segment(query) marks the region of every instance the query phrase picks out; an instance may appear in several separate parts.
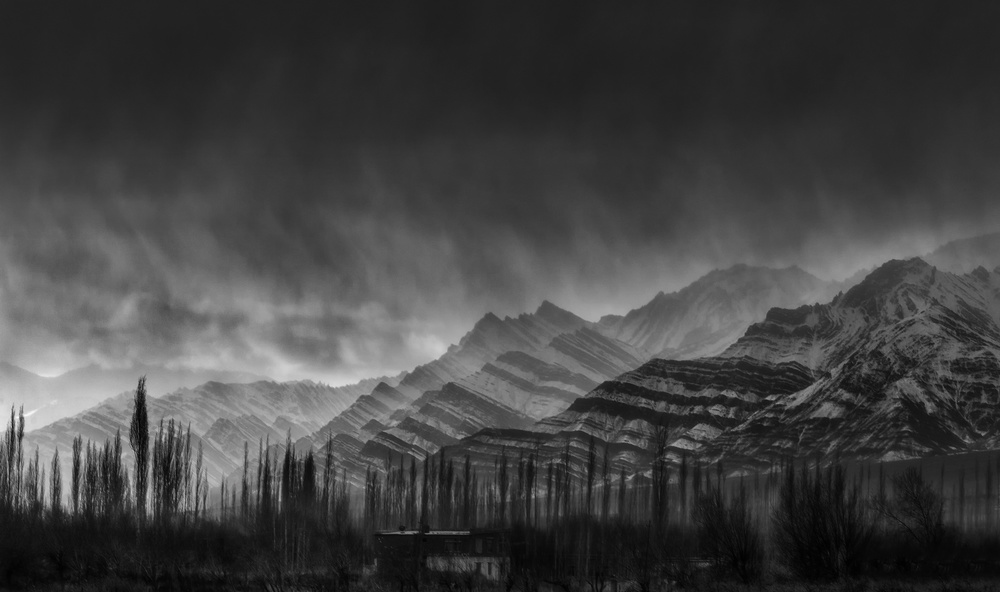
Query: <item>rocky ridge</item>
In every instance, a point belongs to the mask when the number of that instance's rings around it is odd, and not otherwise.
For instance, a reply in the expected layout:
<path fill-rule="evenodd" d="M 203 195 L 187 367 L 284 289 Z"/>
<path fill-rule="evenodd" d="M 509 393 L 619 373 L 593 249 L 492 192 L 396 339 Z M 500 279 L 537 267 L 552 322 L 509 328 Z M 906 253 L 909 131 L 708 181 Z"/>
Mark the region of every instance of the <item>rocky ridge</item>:
<path fill-rule="evenodd" d="M 485 460 L 509 448 L 533 449 L 552 458 L 567 451 L 579 464 L 592 436 L 619 466 L 635 471 L 647 463 L 659 431 L 666 439 L 667 455 L 674 460 L 685 454 L 742 466 L 774 462 L 789 456 L 879 458 L 898 458 L 956 452 L 997 445 L 1000 430 L 1000 273 L 979 268 L 964 276 L 943 272 L 919 259 L 887 262 L 867 276 L 861 283 L 825 304 L 770 309 L 763 321 L 750 326 L 742 338 L 715 357 L 683 361 L 655 360 L 605 383 L 558 414 L 537 423 L 528 430 L 486 430 L 446 449 L 446 454 L 473 455 Z"/>

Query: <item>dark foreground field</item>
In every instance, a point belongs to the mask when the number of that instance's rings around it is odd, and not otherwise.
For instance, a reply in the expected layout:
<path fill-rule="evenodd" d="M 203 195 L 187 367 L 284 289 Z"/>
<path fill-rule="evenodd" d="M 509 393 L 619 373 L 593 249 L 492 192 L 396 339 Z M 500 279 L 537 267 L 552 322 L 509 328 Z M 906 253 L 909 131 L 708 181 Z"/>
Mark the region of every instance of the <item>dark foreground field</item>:
<path fill-rule="evenodd" d="M 289 592 L 351 591 L 356 592 L 396 592 L 400 589 L 394 583 L 376 578 L 366 578 L 354 583 L 346 590 L 338 584 L 336 577 L 312 576 L 298 578 L 261 573 L 212 577 L 176 576 L 165 576 L 152 582 L 112 576 L 86 582 L 34 585 L 26 589 L 44 591 L 77 592 L 159 591 L 170 590 L 200 592 L 204 591 L 241 592 L 248 591 Z M 687 590 L 693 592 L 903 592 L 1000 592 L 1000 576 L 953 576 L 943 577 L 899 576 L 849 579 L 835 582 L 807 583 L 768 578 L 754 584 L 744 584 L 710 573 L 704 573 L 682 586 L 672 582 L 665 582 L 654 591 Z M 512 592 L 504 585 L 484 585 L 461 589 L 471 592 Z M 450 592 L 458 589 L 445 583 L 429 583 L 419 588 L 428 592 Z M 543 584 L 538 590 L 545 592 L 554 590 L 574 592 L 592 592 L 588 586 L 564 588 Z M 624 585 L 618 588 L 618 592 L 638 592 L 638 588 Z"/>
<path fill-rule="evenodd" d="M 571 466 L 568 460 L 543 462 L 530 453 L 497 457 L 491 470 L 476 470 L 468 459 L 439 456 L 369 468 L 366 475 L 351 476 L 330 456 L 298 455 L 288 441 L 282 450 L 259 443 L 257 460 L 248 456 L 234 483 L 211 487 L 190 434 L 168 422 L 152 432 L 152 441 L 132 445 L 151 452 L 130 471 L 123 463 L 121 438 L 98 445 L 77 440 L 69 457 L 66 487 L 59 456 L 45 461 L 22 450 L 24 420 L 13 416 L 0 442 L 0 589 L 55 590 L 308 590 L 418 592 L 422 590 L 522 592 L 659 592 L 672 589 L 711 590 L 896 591 L 1000 590 L 1000 520 L 998 515 L 1000 458 L 996 453 L 900 464 L 787 461 L 750 474 L 654 454 L 648 469 L 630 475 L 614 467 L 592 441 L 582 466 Z M 376 571 L 375 533 L 402 525 L 451 530 L 489 529 L 502 533 L 500 580 L 491 582 L 471 573 L 429 572 L 417 556 L 382 559 Z"/>

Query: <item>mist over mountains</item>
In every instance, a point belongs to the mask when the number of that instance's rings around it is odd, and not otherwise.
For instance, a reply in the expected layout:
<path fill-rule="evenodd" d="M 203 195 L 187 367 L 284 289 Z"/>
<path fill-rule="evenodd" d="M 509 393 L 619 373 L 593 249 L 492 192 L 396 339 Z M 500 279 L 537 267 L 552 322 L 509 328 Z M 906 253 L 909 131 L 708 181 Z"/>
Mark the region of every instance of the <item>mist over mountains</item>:
<path fill-rule="evenodd" d="M 940 268 L 920 259 L 886 262 L 852 285 L 821 280 L 796 267 L 777 269 L 741 265 L 711 272 L 678 292 L 656 294 L 646 306 L 590 322 L 546 300 L 533 312 L 510 318 L 487 314 L 439 358 L 394 377 L 375 378 L 340 388 L 304 381 L 278 383 L 239 376 L 213 380 L 167 393 L 154 389 L 150 407 L 151 426 L 169 418 L 191 428 L 194 439 L 203 447 L 209 474 L 216 481 L 231 477 L 242 465 L 245 451 L 255 458 L 261 445 L 282 447 L 288 438 L 299 451 L 329 452 L 356 484 L 369 469 L 439 454 L 453 458 L 468 455 L 486 467 L 499 454 L 563 455 L 579 465 L 592 438 L 605 445 L 615 467 L 641 472 L 658 432 L 668 434 L 668 454 L 673 463 L 686 456 L 723 460 L 735 467 L 772 463 L 789 456 L 878 458 L 889 459 L 960 452 L 994 446 L 1000 437 L 1000 321 L 1000 272 L 966 264 L 990 260 L 995 235 L 950 243 L 928 255 Z M 45 454 L 68 449 L 77 433 L 98 442 L 128 428 L 133 377 L 115 374 L 120 394 L 38 430 L 29 426 L 28 443 Z M 2 376 L 15 395 L 48 380 L 88 394 L 110 376 L 93 369 L 47 380 L 7 365 Z M 194 375 L 164 375 L 146 367 L 149 382 L 198 378 Z M 48 418 L 46 406 L 33 413 Z"/>
<path fill-rule="evenodd" d="M 590 321 L 640 307 L 659 291 L 676 292 L 707 272 L 741 263 L 782 268 L 795 264 L 822 278 L 836 278 L 895 259 L 925 254 L 947 238 L 995 231 L 1000 82 L 994 56 L 999 54 L 990 3 L 909 2 L 905 10 L 863 2 L 788 6 L 651 4 L 624 10 L 593 0 L 491 7 L 447 0 L 433 8 L 390 0 L 362 6 L 316 3 L 286 7 L 112 2 L 99 6 L 60 2 L 57 10 L 22 2 L 0 5 L 0 191 L 4 205 L 0 225 L 0 359 L 47 376 L 85 365 L 188 365 L 339 384 L 410 369 L 439 356 L 487 311 L 514 317 L 548 299 Z"/>
<path fill-rule="evenodd" d="M 751 323 L 759 319 L 769 308 L 793 306 L 805 302 L 821 302 L 832 296 L 833 284 L 823 281 L 796 267 L 778 270 L 739 265 L 729 269 L 713 271 L 677 293 L 667 294 L 660 292 L 649 303 L 622 316 L 609 315 L 600 319 L 600 331 L 641 348 L 657 357 L 682 359 L 708 356 L 719 353 L 741 335 Z"/>
<path fill-rule="evenodd" d="M 1000 232 L 962 239 L 949 242 L 923 257 L 925 261 L 940 268 L 955 272 L 968 273 L 980 266 L 990 271 L 1000 266 Z"/>

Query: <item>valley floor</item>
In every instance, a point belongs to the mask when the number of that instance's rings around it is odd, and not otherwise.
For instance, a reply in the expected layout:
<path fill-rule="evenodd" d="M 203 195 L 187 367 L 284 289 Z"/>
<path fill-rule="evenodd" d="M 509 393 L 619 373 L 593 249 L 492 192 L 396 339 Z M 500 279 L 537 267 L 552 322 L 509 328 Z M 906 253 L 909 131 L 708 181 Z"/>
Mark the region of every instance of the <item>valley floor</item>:
<path fill-rule="evenodd" d="M 1000 592 L 1000 575 L 986 576 L 957 576 L 941 577 L 897 576 L 881 578 L 865 578 L 824 583 L 808 583 L 789 581 L 766 581 L 751 586 L 724 579 L 715 579 L 708 574 L 699 577 L 683 586 L 671 583 L 651 592 L 670 592 L 677 590 L 696 592 L 920 592 Z M 183 591 L 198 592 L 219 591 L 315 592 L 326 591 L 349 592 L 398 592 L 399 585 L 374 578 L 367 578 L 347 588 L 340 586 L 333 578 L 311 577 L 305 579 L 268 577 L 257 574 L 245 574 L 226 580 L 213 579 L 200 581 L 191 579 L 145 582 L 113 577 L 71 584 L 55 584 L 25 587 L 29 590 L 71 592 Z M 517 587 L 509 589 L 502 585 L 460 589 L 464 592 L 522 592 Z M 420 586 L 420 592 L 456 592 L 457 588 L 441 584 Z M 618 592 L 639 592 L 634 588 L 625 588 Z M 586 585 L 578 592 L 592 592 Z M 601 592 L 611 592 L 612 588 L 608 586 Z M 543 585 L 540 590 L 553 589 Z"/>

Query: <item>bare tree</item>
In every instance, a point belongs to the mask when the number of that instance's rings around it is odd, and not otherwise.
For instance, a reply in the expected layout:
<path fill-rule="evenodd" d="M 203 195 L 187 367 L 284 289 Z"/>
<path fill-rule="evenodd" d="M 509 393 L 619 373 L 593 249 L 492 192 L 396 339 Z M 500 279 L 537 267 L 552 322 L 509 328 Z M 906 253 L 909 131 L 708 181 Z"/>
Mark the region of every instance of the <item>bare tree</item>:
<path fill-rule="evenodd" d="M 681 460 L 678 470 L 679 509 L 680 515 L 681 524 L 687 524 L 688 520 L 687 503 L 687 490 L 688 470 L 687 453 L 682 453 Z"/>
<path fill-rule="evenodd" d="M 586 490 L 585 513 L 588 517 L 592 515 L 592 496 L 596 472 L 596 458 L 597 460 L 595 438 L 591 433 L 588 442 L 586 468 Z"/>
<path fill-rule="evenodd" d="M 509 490 L 509 485 L 508 462 L 505 447 L 502 447 L 498 461 L 498 466 L 496 467 L 497 475 L 498 498 L 499 522 L 501 527 L 507 526 L 507 509 Z"/>
<path fill-rule="evenodd" d="M 656 425 L 651 444 L 652 511 L 654 536 L 657 540 L 662 540 L 666 525 L 668 497 L 669 471 L 668 460 L 666 454 L 669 442 L 669 426 L 664 422 Z"/>
<path fill-rule="evenodd" d="M 470 456 L 466 454 L 464 460 L 464 465 L 462 485 L 462 511 L 461 528 L 470 528 L 472 521 L 471 494 L 472 480 L 471 461 Z M 411 476 L 413 473 L 413 462 L 411 459 Z"/>
<path fill-rule="evenodd" d="M 203 484 L 203 482 L 207 482 L 207 476 L 203 479 L 203 473 L 202 469 L 203 461 L 203 450 L 202 441 L 199 439 L 195 473 L 194 508 L 194 519 L 196 523 L 199 516 L 199 511 L 204 509 L 201 503 L 201 497 L 204 491 L 207 490 L 207 483 Z"/>
<path fill-rule="evenodd" d="M 53 454 L 51 463 L 50 506 L 54 517 L 58 519 L 62 512 L 62 481 L 61 466 L 59 457 L 58 447 Z"/>
<path fill-rule="evenodd" d="M 248 442 L 244 441 L 244 455 L 242 476 L 241 480 L 240 503 L 240 514 L 245 524 L 249 520 L 250 508 L 248 473 L 249 473 Z M 235 503 L 233 509 L 235 512 Z"/>
<path fill-rule="evenodd" d="M 78 435 L 73 441 L 72 452 L 71 487 L 71 496 L 74 514 L 79 514 L 80 508 L 81 477 L 82 461 L 82 437 Z"/>
<path fill-rule="evenodd" d="M 803 466 L 798 478 L 792 466 L 786 469 L 785 478 L 773 516 L 774 540 L 784 562 L 799 576 L 806 579 L 830 578 L 835 579 L 845 575 L 853 575 L 860 567 L 861 561 L 874 533 L 874 521 L 870 519 L 870 513 L 860 494 L 860 485 L 848 487 L 843 468 L 839 466 L 828 467 L 824 475 L 817 466 L 814 475 Z"/>
<path fill-rule="evenodd" d="M 875 498 L 874 507 L 876 512 L 913 538 L 925 554 L 931 555 L 940 547 L 945 535 L 943 520 L 943 499 L 923 478 L 919 470 L 912 468 L 892 478 L 893 496 L 890 500 L 883 494 Z"/>

